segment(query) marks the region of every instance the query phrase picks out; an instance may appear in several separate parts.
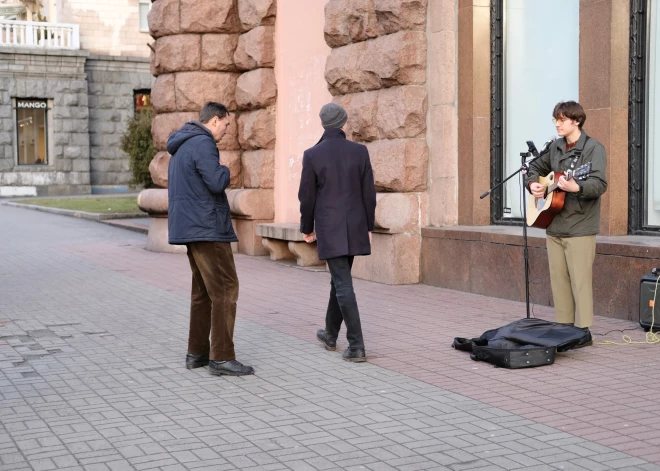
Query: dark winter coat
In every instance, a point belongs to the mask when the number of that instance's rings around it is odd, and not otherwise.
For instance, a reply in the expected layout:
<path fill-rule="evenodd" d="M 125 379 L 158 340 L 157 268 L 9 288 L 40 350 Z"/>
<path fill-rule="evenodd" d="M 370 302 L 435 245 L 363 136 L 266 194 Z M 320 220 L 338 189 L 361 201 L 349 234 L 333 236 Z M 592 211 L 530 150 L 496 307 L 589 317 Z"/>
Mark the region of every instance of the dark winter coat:
<path fill-rule="evenodd" d="M 182 245 L 192 242 L 206 241 L 227 242 L 234 242 L 238 240 L 232 226 L 228 201 L 225 191 L 230 181 L 230 170 L 219 162 L 219 152 L 212 134 L 207 128 L 197 121 L 192 121 L 187 123 L 179 130 L 170 135 L 167 145 L 167 150 L 171 155 L 168 170 L 168 219 L 169 243 Z"/>
<path fill-rule="evenodd" d="M 299 193 L 301 220 L 300 231 L 305 234 L 316 232 L 319 259 L 323 260 L 343 256 L 369 255 L 371 251 L 369 232 L 374 230 L 376 201 L 376 194 L 373 174 L 368 151 L 365 146 L 347 140 L 344 132 L 339 129 L 329 129 L 315 146 L 305 151 Z"/>

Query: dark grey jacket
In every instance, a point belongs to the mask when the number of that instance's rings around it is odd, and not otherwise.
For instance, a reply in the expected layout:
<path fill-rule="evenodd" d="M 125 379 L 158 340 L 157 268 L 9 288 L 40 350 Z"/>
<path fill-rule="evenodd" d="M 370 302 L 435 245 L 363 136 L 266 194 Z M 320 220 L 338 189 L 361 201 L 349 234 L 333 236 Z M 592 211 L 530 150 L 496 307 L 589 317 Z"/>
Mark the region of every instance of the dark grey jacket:
<path fill-rule="evenodd" d="M 323 260 L 343 256 L 369 255 L 371 251 L 369 232 L 373 231 L 375 222 L 376 194 L 373 174 L 368 151 L 364 145 L 348 141 L 343 131 L 339 129 L 328 129 L 317 145 L 305 151 L 299 193 L 301 220 L 300 231 L 305 234 L 316 232 L 319 258 Z"/>
<path fill-rule="evenodd" d="M 583 131 L 574 148 L 566 153 L 566 139 L 562 138 L 555 140 L 550 146 L 549 152 L 545 154 L 530 165 L 530 170 L 525 180 L 525 185 L 529 190 L 529 183 L 538 181 L 540 176 L 545 176 L 552 171 L 563 172 L 567 170 L 576 155 L 580 155 L 575 165 L 576 169 L 588 162 L 592 163 L 591 172 L 586 180 L 576 180 L 581 190 L 577 193 L 567 192 L 563 209 L 556 215 L 546 230 L 546 234 L 557 237 L 575 237 L 599 234 L 600 222 L 600 196 L 607 190 L 606 169 L 606 154 L 603 145 L 595 139 L 589 136 Z"/>
<path fill-rule="evenodd" d="M 206 241 L 225 242 L 234 242 L 238 240 L 231 223 L 230 209 L 225 191 L 230 181 L 229 169 L 219 163 L 219 152 L 212 134 L 207 128 L 197 121 L 192 121 L 187 123 L 179 130 L 170 135 L 166 148 L 171 155 L 168 170 L 168 219 L 169 243 L 182 245 L 192 242 Z"/>

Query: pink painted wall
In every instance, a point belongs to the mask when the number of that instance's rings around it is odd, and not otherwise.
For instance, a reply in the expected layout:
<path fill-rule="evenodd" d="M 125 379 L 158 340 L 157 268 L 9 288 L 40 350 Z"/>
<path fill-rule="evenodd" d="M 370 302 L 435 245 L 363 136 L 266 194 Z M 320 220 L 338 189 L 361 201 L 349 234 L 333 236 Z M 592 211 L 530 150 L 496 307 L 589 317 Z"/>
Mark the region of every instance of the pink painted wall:
<path fill-rule="evenodd" d="M 278 92 L 276 111 L 275 184 L 274 196 L 275 200 L 275 222 L 299 222 L 300 215 L 297 194 L 301 172 L 303 151 L 317 143 L 323 131 L 318 115 L 321 107 L 332 100 L 324 76 L 326 60 L 331 50 L 324 41 L 324 6 L 327 0 L 305 0 L 303 1 L 279 1 L 277 5 L 276 30 L 275 36 L 276 58 L 275 70 Z"/>

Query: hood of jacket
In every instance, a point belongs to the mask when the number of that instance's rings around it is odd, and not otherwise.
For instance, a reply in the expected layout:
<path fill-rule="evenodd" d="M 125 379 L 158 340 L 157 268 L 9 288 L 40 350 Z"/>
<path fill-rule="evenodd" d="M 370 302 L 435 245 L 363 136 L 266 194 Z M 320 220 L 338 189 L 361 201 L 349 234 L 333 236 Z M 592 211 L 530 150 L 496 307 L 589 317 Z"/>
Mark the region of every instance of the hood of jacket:
<path fill-rule="evenodd" d="M 172 133 L 169 138 L 167 144 L 167 150 L 170 155 L 174 155 L 183 144 L 188 140 L 194 137 L 201 136 L 208 136 L 215 141 L 215 140 L 211 132 L 199 121 L 189 121 L 183 125 L 180 129 Z"/>

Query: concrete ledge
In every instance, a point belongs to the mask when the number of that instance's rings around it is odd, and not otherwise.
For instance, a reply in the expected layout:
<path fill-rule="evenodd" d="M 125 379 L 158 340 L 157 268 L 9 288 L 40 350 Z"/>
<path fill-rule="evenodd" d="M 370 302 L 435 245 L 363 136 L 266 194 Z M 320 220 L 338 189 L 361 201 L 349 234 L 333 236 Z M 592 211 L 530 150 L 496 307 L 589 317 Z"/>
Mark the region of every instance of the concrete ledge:
<path fill-rule="evenodd" d="M 144 234 L 148 234 L 150 224 L 140 224 L 133 222 L 130 220 L 125 220 L 104 220 L 98 222 L 116 227 Z M 150 220 L 145 221 L 150 223 Z"/>
<path fill-rule="evenodd" d="M 93 213 L 82 211 L 48 207 L 28 204 L 18 203 L 9 201 L 7 202 L 0 202 L 0 204 L 34 210 L 49 213 L 84 219 L 98 221 L 116 219 L 129 219 L 147 217 L 149 216 L 143 212 L 121 213 Z"/>
<path fill-rule="evenodd" d="M 46 56 L 68 56 L 88 58 L 90 54 L 87 50 L 81 49 L 49 48 L 16 46 L 15 46 L 3 45 L 0 51 L 1 54 L 31 55 Z"/>
<path fill-rule="evenodd" d="M 422 227 L 422 238 L 439 238 L 472 241 L 476 241 L 523 246 L 522 228 L 517 226 L 452 226 L 448 227 Z M 598 235 L 596 253 L 599 254 L 656 259 L 660 258 L 660 237 L 648 236 L 602 236 Z M 546 237 L 545 230 L 534 228 L 528 228 L 528 247 L 546 248 Z"/>
<path fill-rule="evenodd" d="M 423 283 L 444 288 L 524 302 L 525 296 L 524 251 L 521 227 L 501 226 L 454 226 L 450 227 L 427 227 L 422 229 L 421 278 Z M 652 268 L 660 266 L 660 238 L 647 236 L 597 236 L 596 255 L 593 280 L 595 314 L 610 317 L 629 320 L 638 320 L 640 280 L 643 275 L 650 273 Z M 531 303 L 539 305 L 553 306 L 544 230 L 530 229 L 528 235 Z"/>

